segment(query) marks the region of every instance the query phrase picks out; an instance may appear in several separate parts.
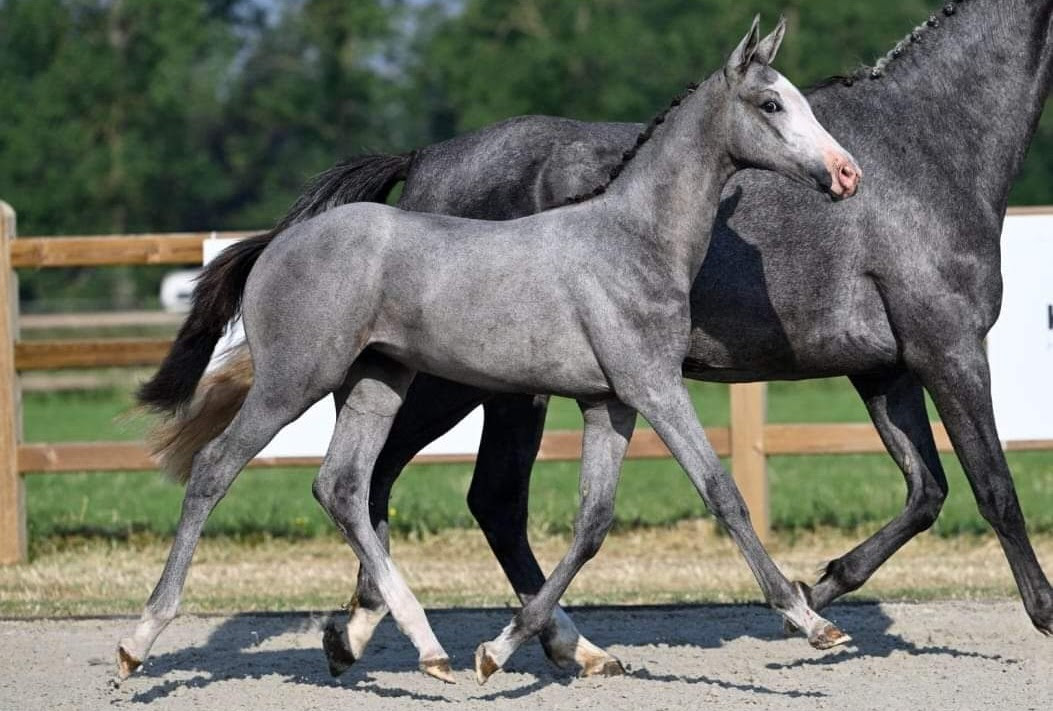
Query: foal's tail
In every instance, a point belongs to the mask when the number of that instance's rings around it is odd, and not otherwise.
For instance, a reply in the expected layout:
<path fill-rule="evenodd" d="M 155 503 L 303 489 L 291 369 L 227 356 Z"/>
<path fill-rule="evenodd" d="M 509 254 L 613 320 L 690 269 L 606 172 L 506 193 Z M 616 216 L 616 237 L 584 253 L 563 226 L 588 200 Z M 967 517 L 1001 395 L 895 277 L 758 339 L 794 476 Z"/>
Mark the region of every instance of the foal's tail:
<path fill-rule="evenodd" d="M 393 187 L 406 176 L 413 154 L 397 156 L 375 155 L 352 158 L 337 165 L 312 179 L 285 217 L 270 231 L 239 242 L 224 251 L 202 271 L 194 291 L 192 308 L 157 373 L 138 390 L 138 401 L 147 409 L 171 416 L 153 431 L 150 438 L 154 453 L 160 457 L 165 471 L 183 482 L 189 474 L 189 464 L 194 452 L 223 430 L 239 409 L 252 381 L 252 362 L 246 346 L 239 346 L 215 373 L 202 379 L 215 347 L 228 323 L 239 315 L 244 287 L 254 264 L 270 242 L 285 229 L 334 207 L 352 202 L 385 202 Z"/>

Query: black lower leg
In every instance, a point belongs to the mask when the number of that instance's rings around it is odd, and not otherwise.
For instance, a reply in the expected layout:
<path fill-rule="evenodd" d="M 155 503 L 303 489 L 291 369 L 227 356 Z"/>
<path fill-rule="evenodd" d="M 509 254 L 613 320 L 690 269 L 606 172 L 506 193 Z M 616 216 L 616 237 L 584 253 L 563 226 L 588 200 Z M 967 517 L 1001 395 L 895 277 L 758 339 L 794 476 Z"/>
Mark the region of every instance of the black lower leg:
<path fill-rule="evenodd" d="M 813 609 L 820 610 L 837 598 L 862 586 L 885 561 L 913 537 L 932 526 L 941 509 L 947 493 L 947 483 L 937 452 L 927 414 L 921 385 L 913 375 L 905 370 L 881 375 L 853 377 L 852 381 L 863 400 L 884 444 L 903 474 L 908 489 L 904 511 L 872 536 L 843 556 L 830 562 L 821 578 L 811 591 Z"/>

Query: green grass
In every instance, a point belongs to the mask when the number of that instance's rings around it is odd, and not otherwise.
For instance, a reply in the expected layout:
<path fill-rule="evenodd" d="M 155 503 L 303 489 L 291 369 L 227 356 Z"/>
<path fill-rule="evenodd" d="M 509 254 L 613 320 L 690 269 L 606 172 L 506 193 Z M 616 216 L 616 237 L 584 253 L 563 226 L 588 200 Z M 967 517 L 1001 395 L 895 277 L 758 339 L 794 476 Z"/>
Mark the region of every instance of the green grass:
<path fill-rule="evenodd" d="M 152 473 L 92 473 L 27 477 L 28 525 L 35 550 L 61 544 L 83 536 L 115 538 L 166 535 L 174 531 L 183 490 Z M 905 489 L 897 468 L 886 455 L 827 455 L 770 458 L 772 519 L 775 528 L 789 532 L 829 526 L 874 529 L 901 510 Z M 208 522 L 206 534 L 246 539 L 332 535 L 333 528 L 310 494 L 311 470 L 251 470 L 242 475 Z M 118 418 L 131 404 L 130 393 L 121 390 L 86 393 L 27 393 L 24 399 L 24 432 L 26 441 L 62 441 L 140 438 L 146 422 Z M 472 470 L 466 465 L 412 466 L 395 487 L 390 511 L 393 530 L 403 535 L 474 525 L 464 501 Z M 627 461 L 618 495 L 617 522 L 618 527 L 667 525 L 685 518 L 705 515 L 704 508 L 679 467 L 670 461 Z M 866 412 L 846 381 L 842 379 L 774 384 L 769 389 L 769 419 L 774 422 L 866 421 Z M 537 531 L 560 532 L 570 528 L 577 505 L 577 463 L 547 463 L 536 466 L 531 489 L 531 524 Z M 1053 531 L 1053 453 L 1011 453 L 1009 459 L 1032 531 Z M 952 491 L 936 529 L 940 534 L 981 533 L 988 528 L 979 515 L 955 457 L 943 457 Z M 728 417 L 727 387 L 693 382 L 691 388 L 704 424 L 726 425 Z M 572 402 L 556 401 L 550 410 L 549 428 L 580 428 L 580 415 Z"/>

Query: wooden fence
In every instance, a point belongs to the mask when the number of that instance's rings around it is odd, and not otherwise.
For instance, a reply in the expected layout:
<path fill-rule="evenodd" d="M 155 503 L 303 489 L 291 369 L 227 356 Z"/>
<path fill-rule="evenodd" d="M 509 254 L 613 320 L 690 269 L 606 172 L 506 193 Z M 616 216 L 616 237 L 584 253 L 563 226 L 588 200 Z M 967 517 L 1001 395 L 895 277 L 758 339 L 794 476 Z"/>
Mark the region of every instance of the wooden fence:
<path fill-rule="evenodd" d="M 0 293 L 8 293 L 8 308 L 0 309 L 0 565 L 23 561 L 27 550 L 24 476 L 70 472 L 125 471 L 156 471 L 156 466 L 140 443 L 119 442 L 29 444 L 21 443 L 20 373 L 52 369 L 157 365 L 168 351 L 169 341 L 162 339 L 131 339 L 20 341 L 16 269 L 87 266 L 150 265 L 200 265 L 202 258 L 202 242 L 211 235 L 206 233 L 57 237 L 16 239 L 15 213 L 8 204 L 0 202 Z M 731 470 L 749 506 L 754 524 L 763 538 L 769 527 L 766 457 L 773 455 L 840 453 L 881 453 L 885 449 L 871 424 L 766 424 L 766 387 L 762 382 L 730 386 L 730 427 L 706 429 L 718 454 L 731 459 Z M 546 461 L 578 459 L 581 452 L 581 433 L 576 431 L 549 431 L 542 440 L 539 459 Z M 668 451 L 651 430 L 636 431 L 627 456 L 640 459 L 669 457 Z M 251 466 L 318 466 L 319 458 L 268 458 L 254 460 Z M 472 461 L 473 457 L 461 455 L 421 455 L 416 463 Z M 1053 449 L 1053 442 L 1011 442 L 1010 449 Z M 936 422 L 934 429 L 939 450 L 952 451 L 943 427 Z M 240 237 L 251 233 L 220 233 L 220 237 Z"/>

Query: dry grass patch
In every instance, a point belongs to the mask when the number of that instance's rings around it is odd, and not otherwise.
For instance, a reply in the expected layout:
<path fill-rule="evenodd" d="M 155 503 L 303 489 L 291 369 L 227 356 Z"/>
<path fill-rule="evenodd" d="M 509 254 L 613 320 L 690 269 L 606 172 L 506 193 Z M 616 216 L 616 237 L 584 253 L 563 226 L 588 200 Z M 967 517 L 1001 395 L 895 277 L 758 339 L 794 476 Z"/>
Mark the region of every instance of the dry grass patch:
<path fill-rule="evenodd" d="M 570 604 L 729 601 L 758 601 L 760 592 L 731 541 L 704 521 L 691 521 L 669 528 L 642 529 L 610 536 L 599 556 L 582 573 L 564 599 Z M 335 608 L 347 600 L 354 586 L 355 559 L 347 547 L 333 537 L 302 541 L 272 540 L 250 545 L 225 539 L 203 539 L 190 573 L 183 608 L 186 612 L 216 612 Z M 153 541 L 127 545 L 91 542 L 65 550 L 40 554 L 32 563 L 0 569 L 0 614 L 11 616 L 55 616 L 78 614 L 138 614 L 161 570 L 169 541 Z M 1015 586 L 995 537 L 944 538 L 924 535 L 910 544 L 885 565 L 861 593 L 881 599 L 925 598 L 979 598 L 1015 596 Z M 478 531 L 452 530 L 420 540 L 396 540 L 393 553 L 423 603 L 430 606 L 512 606 L 516 599 Z M 790 577 L 812 581 L 822 563 L 846 551 L 859 541 L 863 535 L 831 531 L 772 540 L 770 551 Z M 544 568 L 550 569 L 566 549 L 568 540 L 560 535 L 535 539 L 534 545 Z M 1035 538 L 1039 556 L 1048 566 L 1053 559 L 1053 535 Z"/>

